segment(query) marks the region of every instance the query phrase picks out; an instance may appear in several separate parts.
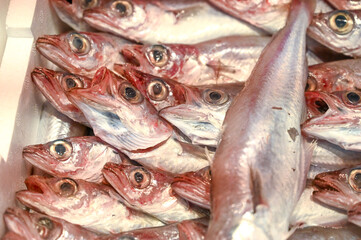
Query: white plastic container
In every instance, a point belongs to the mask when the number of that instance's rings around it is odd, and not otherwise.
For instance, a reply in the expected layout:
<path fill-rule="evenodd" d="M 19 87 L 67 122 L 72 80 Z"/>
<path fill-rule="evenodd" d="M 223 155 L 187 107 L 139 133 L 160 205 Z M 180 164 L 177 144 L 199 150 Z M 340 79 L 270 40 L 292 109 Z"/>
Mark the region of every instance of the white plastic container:
<path fill-rule="evenodd" d="M 41 109 L 44 99 L 36 89 L 31 80 L 30 74 L 34 67 L 39 66 L 48 67 L 49 63 L 35 51 L 34 43 L 39 36 L 47 34 L 54 34 L 62 32 L 66 26 L 58 19 L 54 11 L 50 8 L 48 0 L 1 0 L 0 7 L 0 137 L 0 212 L 1 216 L 0 225 L 0 236 L 4 235 L 4 223 L 2 219 L 2 214 L 7 208 L 15 205 L 15 192 L 22 189 L 25 189 L 24 180 L 29 174 L 30 167 L 26 164 L 22 157 L 22 150 L 24 146 L 41 142 L 41 139 L 37 139 L 37 132 Z"/>

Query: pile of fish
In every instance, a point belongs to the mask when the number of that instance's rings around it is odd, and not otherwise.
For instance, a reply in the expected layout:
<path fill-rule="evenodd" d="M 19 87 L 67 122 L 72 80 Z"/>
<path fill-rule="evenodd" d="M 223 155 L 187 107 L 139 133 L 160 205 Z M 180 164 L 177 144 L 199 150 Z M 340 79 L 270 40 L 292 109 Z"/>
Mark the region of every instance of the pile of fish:
<path fill-rule="evenodd" d="M 351 0 L 318 1 L 314 0 L 241 1 L 233 0 L 49 0 L 60 19 L 71 27 L 74 31 L 37 38 L 36 45 L 38 52 L 63 70 L 57 71 L 40 67 L 35 68 L 31 75 L 34 84 L 60 116 L 62 133 L 46 143 L 24 147 L 23 158 L 34 166 L 36 173 L 25 180 L 27 189 L 16 192 L 16 197 L 22 207 L 10 208 L 3 214 L 8 233 L 1 239 L 148 239 L 242 239 L 246 240 L 313 239 L 361 239 L 361 58 L 361 2 Z"/>

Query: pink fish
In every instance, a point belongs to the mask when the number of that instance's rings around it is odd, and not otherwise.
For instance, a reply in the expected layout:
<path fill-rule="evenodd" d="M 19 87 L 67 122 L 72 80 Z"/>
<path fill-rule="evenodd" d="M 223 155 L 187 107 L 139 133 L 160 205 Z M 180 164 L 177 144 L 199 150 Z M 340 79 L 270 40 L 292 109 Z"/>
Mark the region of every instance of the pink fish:
<path fill-rule="evenodd" d="M 90 87 L 91 79 L 81 76 L 67 73 L 59 72 L 44 68 L 35 68 L 31 74 L 32 79 L 34 83 L 37 87 L 53 106 L 60 112 L 67 116 L 71 119 L 77 122 L 81 123 L 85 125 L 89 125 L 84 115 L 73 103 L 69 101 L 67 95 L 66 97 L 65 91 L 68 91 L 73 88 L 86 88 Z"/>
<path fill-rule="evenodd" d="M 333 6 L 340 10 L 361 10 L 361 3 L 357 0 L 328 0 Z"/>
<path fill-rule="evenodd" d="M 119 165 L 112 163 L 107 163 L 104 167 L 103 172 L 106 179 L 125 200 L 134 208 L 147 213 L 159 219 L 164 222 L 172 223 L 190 219 L 202 218 L 204 215 L 192 209 L 187 202 L 176 195 L 172 193 L 171 184 L 173 180 L 173 176 L 158 170 L 147 169 L 141 166 L 123 165 Z"/>
<path fill-rule="evenodd" d="M 120 48 L 123 44 L 130 43 L 124 39 L 105 33 L 79 32 L 69 32 L 56 35 L 46 35 L 37 39 L 36 46 L 37 50 L 48 59 L 60 67 L 74 74 L 90 77 L 92 78 L 95 73 L 99 68 L 104 66 L 112 69 L 114 63 L 122 63 L 122 56 L 119 54 Z"/>
<path fill-rule="evenodd" d="M 120 150 L 125 150 L 132 151 L 149 148 L 161 143 L 168 139 L 173 133 L 172 127 L 158 116 L 157 112 L 151 105 L 131 83 L 124 79 L 117 76 L 104 67 L 99 69 L 94 77 L 91 87 L 87 89 L 73 89 L 67 92 L 67 94 L 71 101 L 76 104 L 78 108 L 82 110 L 88 121 L 92 127 L 96 136 Z"/>
<path fill-rule="evenodd" d="M 28 146 L 23 149 L 23 157 L 30 163 L 44 171 L 56 177 L 67 177 L 77 179 L 81 179 L 92 182 L 101 183 L 104 179 L 101 171 L 106 162 L 122 163 L 125 159 L 118 151 L 95 136 L 85 136 L 83 137 L 77 137 L 62 139 L 60 139 L 43 144 Z"/>
<path fill-rule="evenodd" d="M 140 228 L 160 226 L 164 224 L 156 219 L 142 213 L 126 207 L 115 191 L 110 187 L 94 183 L 87 182 L 83 180 L 75 180 L 68 178 L 46 178 L 39 176 L 33 175 L 24 180 L 28 190 L 16 192 L 16 198 L 22 203 L 28 207 L 51 216 L 63 219 L 71 223 L 79 225 L 97 233 L 102 233 L 106 234 L 122 232 Z"/>
<path fill-rule="evenodd" d="M 24 210 L 17 208 L 8 208 L 5 212 L 3 217 L 8 230 L 19 235 L 19 238 L 13 238 L 16 239 L 24 239 L 41 240 L 45 239 L 52 240 L 92 240 L 96 239 L 100 236 L 92 232 L 83 228 L 78 225 L 75 225 L 61 219 L 33 212 L 30 213 Z"/>

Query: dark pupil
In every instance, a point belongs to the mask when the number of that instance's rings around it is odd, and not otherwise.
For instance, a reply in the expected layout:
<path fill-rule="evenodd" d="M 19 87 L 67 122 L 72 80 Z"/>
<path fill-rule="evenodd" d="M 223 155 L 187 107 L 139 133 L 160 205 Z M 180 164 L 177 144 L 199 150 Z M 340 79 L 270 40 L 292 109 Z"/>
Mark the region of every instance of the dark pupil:
<path fill-rule="evenodd" d="M 116 6 L 115 6 L 118 11 L 118 12 L 122 13 L 126 13 L 126 6 L 125 5 L 121 3 L 117 3 Z"/>
<path fill-rule="evenodd" d="M 39 225 L 44 226 L 49 229 L 52 229 L 53 228 L 53 224 L 51 220 L 47 218 L 43 217 L 45 218 L 40 218 L 38 221 L 38 223 Z"/>
<path fill-rule="evenodd" d="M 307 83 L 305 89 L 306 92 L 308 90 L 310 86 L 308 82 Z"/>
<path fill-rule="evenodd" d="M 162 52 L 158 50 L 154 50 L 153 53 L 153 57 L 156 62 L 158 62 L 162 60 L 163 58 L 163 54 Z"/>
<path fill-rule="evenodd" d="M 69 3 L 72 4 L 72 0 L 65 0 Z"/>
<path fill-rule="evenodd" d="M 131 236 L 122 236 L 118 238 L 116 239 L 118 240 L 135 240 L 135 238 Z"/>
<path fill-rule="evenodd" d="M 65 149 L 64 145 L 60 144 L 58 144 L 55 146 L 55 150 L 58 155 L 63 156 L 66 151 L 66 147 Z"/>
<path fill-rule="evenodd" d="M 153 85 L 153 92 L 155 95 L 159 95 L 162 91 L 162 87 L 161 84 L 157 83 Z"/>
<path fill-rule="evenodd" d="M 68 88 L 72 88 L 76 87 L 76 82 L 71 78 L 67 78 L 66 80 L 66 84 Z"/>
<path fill-rule="evenodd" d="M 345 16 L 341 15 L 337 16 L 335 19 L 335 23 L 338 28 L 342 28 L 345 27 L 346 23 L 347 25 L 347 20 Z"/>
<path fill-rule="evenodd" d="M 138 172 L 137 171 L 134 175 L 134 178 L 137 183 L 141 183 L 143 181 L 143 177 L 144 178 L 142 173 Z"/>
<path fill-rule="evenodd" d="M 327 104 L 327 103 L 322 100 L 318 100 L 316 101 L 315 102 L 316 107 L 317 105 L 317 109 L 320 113 L 324 113 L 327 112 L 327 111 L 329 108 Z"/>
<path fill-rule="evenodd" d="M 361 188 L 361 173 L 357 173 L 354 177 L 354 181 L 355 185 L 359 188 Z"/>
<path fill-rule="evenodd" d="M 221 98 L 221 94 L 217 92 L 211 92 L 209 95 L 210 99 L 214 101 L 216 101 L 220 99 Z"/>
<path fill-rule="evenodd" d="M 351 92 L 347 94 L 347 96 L 348 100 L 352 103 L 358 103 L 360 100 L 360 96 L 357 94 L 353 92 Z"/>
<path fill-rule="evenodd" d="M 62 183 L 60 187 L 61 191 L 66 192 L 71 192 L 73 188 L 72 184 L 68 183 L 69 182 L 66 182 Z"/>
<path fill-rule="evenodd" d="M 136 97 L 136 91 L 132 88 L 128 87 L 126 88 L 125 89 L 125 93 L 127 97 L 127 98 L 131 99 Z"/>
<path fill-rule="evenodd" d="M 84 3 L 85 8 L 86 7 L 90 5 L 89 4 L 94 0 L 85 0 Z"/>
<path fill-rule="evenodd" d="M 75 37 L 73 40 L 73 46 L 77 49 L 79 50 L 83 48 L 83 42 L 79 37 Z"/>

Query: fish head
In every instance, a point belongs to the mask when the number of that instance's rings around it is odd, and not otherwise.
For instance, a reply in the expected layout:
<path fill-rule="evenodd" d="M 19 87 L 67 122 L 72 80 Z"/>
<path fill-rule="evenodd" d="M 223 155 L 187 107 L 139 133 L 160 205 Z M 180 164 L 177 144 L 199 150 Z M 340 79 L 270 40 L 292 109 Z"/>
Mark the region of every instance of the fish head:
<path fill-rule="evenodd" d="M 90 30 L 90 26 L 87 24 L 82 20 L 83 16 L 83 11 L 88 8 L 94 7 L 98 5 L 99 0 L 74 0 L 70 1 L 64 0 L 50 0 L 50 2 L 52 6 L 61 20 L 66 23 L 74 29 L 78 31 L 86 31 Z"/>
<path fill-rule="evenodd" d="M 157 202 L 162 203 L 169 195 L 171 191 L 170 185 L 173 178 L 164 172 L 157 170 L 147 169 L 141 166 L 107 163 L 103 169 L 103 173 L 106 179 L 129 204 L 133 206 L 145 206 L 148 204 L 154 204 Z"/>
<path fill-rule="evenodd" d="M 361 35 L 360 23 L 361 25 L 361 11 L 356 11 L 339 10 L 326 13 L 319 13 L 315 15 L 308 29 L 308 35 L 318 41 L 322 44 L 337 52 L 343 53 L 347 55 L 351 55 L 357 52 L 361 45 L 359 40 Z"/>
<path fill-rule="evenodd" d="M 172 184 L 172 188 L 178 195 L 187 200 L 197 205 L 210 210 L 210 191 L 211 177 L 210 168 L 206 167 L 196 172 L 190 172 L 178 175 L 174 179 Z"/>
<path fill-rule="evenodd" d="M 302 132 L 308 136 L 328 141 L 337 145 L 347 150 L 358 150 L 361 148 L 359 138 L 360 134 L 361 106 L 361 92 L 354 90 L 352 91 L 342 91 L 330 93 L 322 92 L 306 92 L 305 94 L 308 111 L 308 115 L 309 119 L 302 125 Z"/>
<path fill-rule="evenodd" d="M 173 130 L 170 124 L 160 118 L 156 110 L 141 94 L 130 82 L 116 75 L 104 67 L 99 69 L 94 77 L 91 88 L 86 89 L 73 89 L 67 93 L 68 97 L 81 109 L 92 127 L 96 136 L 118 149 L 124 149 L 130 151 L 150 148 L 168 139 L 172 135 Z"/>
<path fill-rule="evenodd" d="M 155 17 L 147 11 L 147 1 L 137 0 L 105 0 L 97 7 L 85 10 L 83 14 L 83 18 L 89 25 L 94 26 L 101 30 L 111 32 L 115 32 L 120 35 L 126 37 L 128 31 L 136 31 L 145 24 L 148 19 Z"/>
<path fill-rule="evenodd" d="M 121 65 L 117 65 L 118 72 L 122 72 L 122 75 L 126 77 L 147 99 L 158 111 L 166 107 L 178 105 L 185 102 L 185 91 L 184 87 L 180 84 L 172 80 L 158 77 L 139 71 L 130 65 L 127 64 L 123 66 Z"/>
<path fill-rule="evenodd" d="M 89 76 L 93 74 L 99 67 L 107 64 L 107 61 L 114 52 L 118 55 L 115 44 L 115 37 L 108 34 L 102 33 L 80 32 L 70 32 L 57 35 L 47 35 L 37 38 L 36 47 L 40 53 L 60 67 L 67 70 L 72 73 L 81 74 Z M 103 57 L 105 54 L 108 58 Z"/>
<path fill-rule="evenodd" d="M 352 10 L 356 10 L 361 9 L 361 5 L 360 1 L 356 0 L 328 0 L 328 2 L 334 6 L 336 8 L 341 10 L 343 9 Z"/>
<path fill-rule="evenodd" d="M 197 48 L 191 45 L 173 44 L 167 44 L 159 45 L 161 44 L 152 45 L 146 44 L 144 45 L 128 44 L 123 46 L 121 51 L 123 58 L 125 62 L 133 65 L 138 70 L 142 72 L 165 78 L 176 79 L 179 74 L 183 74 L 187 73 L 183 71 L 186 63 L 192 59 L 195 61 L 200 53 Z"/>
<path fill-rule="evenodd" d="M 348 221 L 358 226 L 360 226 L 361 224 L 361 202 L 356 204 L 355 204 L 352 208 L 348 210 Z"/>
<path fill-rule="evenodd" d="M 213 85 L 192 87 L 188 86 L 184 86 L 186 91 L 185 103 L 160 110 L 160 115 L 183 132 L 186 136 L 190 138 L 193 144 L 198 144 L 212 146 L 217 146 L 220 136 L 221 127 L 226 113 L 233 99 L 243 87 L 243 83 L 236 84 Z"/>
<path fill-rule="evenodd" d="M 342 169 L 335 171 L 322 173 L 318 174 L 313 181 L 313 185 L 315 189 L 313 193 L 313 198 L 316 200 L 333 207 L 342 209 L 347 211 L 351 209 L 355 204 L 360 202 L 361 198 L 361 166 L 357 166 L 353 168 Z"/>

